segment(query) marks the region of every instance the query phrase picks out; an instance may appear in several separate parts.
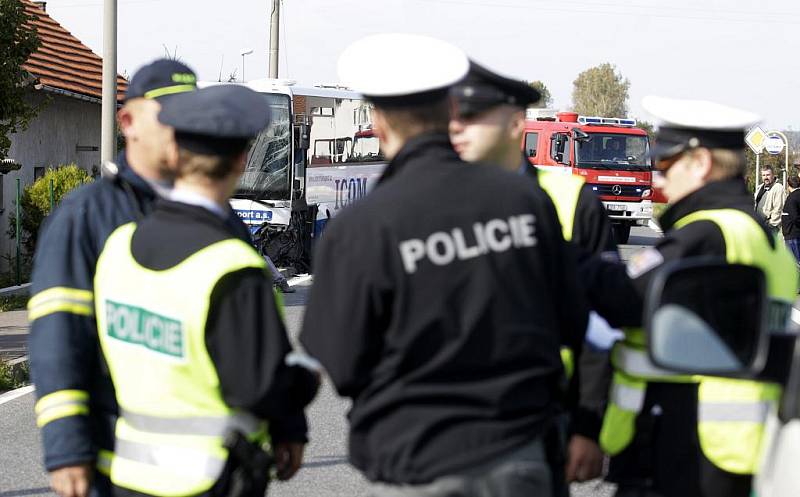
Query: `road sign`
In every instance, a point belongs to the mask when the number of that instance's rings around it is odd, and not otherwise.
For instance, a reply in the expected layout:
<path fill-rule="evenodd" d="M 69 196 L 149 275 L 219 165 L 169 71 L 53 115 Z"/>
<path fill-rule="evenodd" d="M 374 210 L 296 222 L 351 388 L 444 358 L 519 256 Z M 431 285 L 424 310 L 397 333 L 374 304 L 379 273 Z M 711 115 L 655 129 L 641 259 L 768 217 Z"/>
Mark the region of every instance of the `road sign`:
<path fill-rule="evenodd" d="M 783 140 L 780 136 L 769 136 L 764 142 L 764 148 L 769 154 L 774 155 L 778 155 L 783 151 L 785 144 Z"/>
<path fill-rule="evenodd" d="M 763 151 L 766 139 L 768 138 L 766 132 L 759 126 L 755 126 L 748 132 L 745 138 L 746 143 L 755 154 L 759 154 Z"/>

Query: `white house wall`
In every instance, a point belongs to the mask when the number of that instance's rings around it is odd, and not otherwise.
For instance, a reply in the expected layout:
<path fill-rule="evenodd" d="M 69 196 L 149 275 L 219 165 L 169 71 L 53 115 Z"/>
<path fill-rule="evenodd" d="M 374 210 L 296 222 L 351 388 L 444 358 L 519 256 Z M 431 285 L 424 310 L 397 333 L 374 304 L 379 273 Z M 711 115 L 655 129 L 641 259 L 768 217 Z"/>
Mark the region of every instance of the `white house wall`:
<path fill-rule="evenodd" d="M 3 176 L 0 222 L 0 255 L 15 254 L 15 240 L 6 235 L 10 220 L 14 219 L 16 189 L 16 179 L 20 177 L 22 190 L 34 181 L 34 167 L 45 168 L 74 163 L 90 172 L 99 171 L 100 161 L 101 105 L 61 95 L 49 94 L 50 101 L 40 112 L 25 131 L 11 136 L 11 146 L 8 157 L 22 164 L 22 169 Z M 35 92 L 30 97 L 33 102 L 42 102 L 43 93 Z"/>

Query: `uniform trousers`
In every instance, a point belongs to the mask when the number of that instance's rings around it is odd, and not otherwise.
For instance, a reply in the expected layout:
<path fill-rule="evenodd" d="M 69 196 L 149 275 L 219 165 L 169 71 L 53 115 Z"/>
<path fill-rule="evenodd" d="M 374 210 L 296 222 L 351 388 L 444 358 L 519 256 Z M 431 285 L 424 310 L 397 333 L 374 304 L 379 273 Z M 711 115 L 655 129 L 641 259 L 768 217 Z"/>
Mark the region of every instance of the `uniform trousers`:
<path fill-rule="evenodd" d="M 553 494 L 552 475 L 547 459 L 544 444 L 540 437 L 521 447 L 488 463 L 465 470 L 457 474 L 440 477 L 429 483 L 414 485 L 401 485 L 378 483 L 372 485 L 370 495 L 376 497 L 521 497 L 533 496 L 549 497 Z"/>

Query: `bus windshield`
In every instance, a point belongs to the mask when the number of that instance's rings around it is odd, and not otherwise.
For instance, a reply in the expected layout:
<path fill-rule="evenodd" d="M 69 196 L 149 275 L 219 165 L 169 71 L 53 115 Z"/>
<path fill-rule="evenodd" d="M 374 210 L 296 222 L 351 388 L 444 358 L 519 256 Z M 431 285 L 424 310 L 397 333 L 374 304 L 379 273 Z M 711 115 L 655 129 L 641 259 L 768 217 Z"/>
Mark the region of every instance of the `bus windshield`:
<path fill-rule="evenodd" d="M 237 187 L 236 196 L 257 199 L 290 200 L 290 189 L 289 178 L 291 134 L 292 129 L 290 119 L 290 99 L 288 95 L 263 93 L 263 97 L 268 100 L 271 110 L 271 124 L 260 133 L 253 143 L 248 153 L 246 169 Z"/>
<path fill-rule="evenodd" d="M 650 160 L 647 156 L 649 149 L 649 142 L 647 136 L 610 133 L 588 133 L 589 138 L 585 140 L 576 140 L 576 164 L 580 167 L 599 169 L 650 170 Z"/>

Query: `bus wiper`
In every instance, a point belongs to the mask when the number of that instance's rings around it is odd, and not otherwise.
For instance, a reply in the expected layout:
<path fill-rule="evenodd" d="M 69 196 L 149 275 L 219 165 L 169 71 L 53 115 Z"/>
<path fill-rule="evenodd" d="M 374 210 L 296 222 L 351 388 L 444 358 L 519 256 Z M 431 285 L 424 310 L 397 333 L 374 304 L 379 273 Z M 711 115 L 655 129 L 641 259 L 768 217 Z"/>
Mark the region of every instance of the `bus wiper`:
<path fill-rule="evenodd" d="M 607 164 L 603 163 L 599 161 L 581 161 L 579 162 L 578 163 L 578 167 L 586 166 L 590 168 L 601 169 L 610 169 L 611 167 Z"/>

